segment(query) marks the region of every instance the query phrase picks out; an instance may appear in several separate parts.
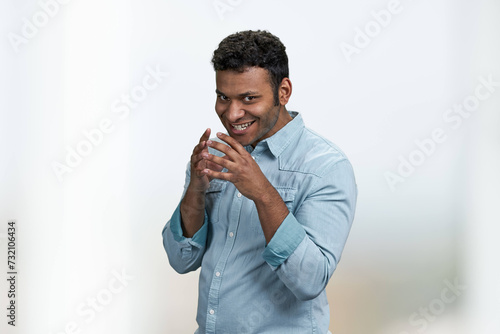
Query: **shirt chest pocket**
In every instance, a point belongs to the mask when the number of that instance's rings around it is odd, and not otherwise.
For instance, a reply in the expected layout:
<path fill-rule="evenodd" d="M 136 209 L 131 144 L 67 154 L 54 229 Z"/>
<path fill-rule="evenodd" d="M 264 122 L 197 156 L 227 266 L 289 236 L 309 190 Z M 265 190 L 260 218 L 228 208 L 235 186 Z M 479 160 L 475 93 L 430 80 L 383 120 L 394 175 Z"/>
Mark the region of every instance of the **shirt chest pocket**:
<path fill-rule="evenodd" d="M 227 182 L 215 179 L 210 182 L 210 185 L 205 194 L 205 206 L 208 216 L 208 220 L 213 223 L 218 222 L 219 218 L 220 207 L 223 190 L 225 189 Z"/>
<path fill-rule="evenodd" d="M 289 187 L 276 187 L 276 189 L 279 194 L 286 205 L 288 209 L 291 213 L 294 213 L 295 199 L 297 193 L 297 189 Z"/>
<path fill-rule="evenodd" d="M 294 203 L 297 191 L 296 189 L 288 187 L 275 187 L 275 188 L 288 208 L 289 212 L 294 213 L 294 209 L 295 203 Z M 264 241 L 264 237 L 256 208 L 254 204 L 250 216 L 250 221 L 246 224 L 253 232 L 258 234 Z"/>

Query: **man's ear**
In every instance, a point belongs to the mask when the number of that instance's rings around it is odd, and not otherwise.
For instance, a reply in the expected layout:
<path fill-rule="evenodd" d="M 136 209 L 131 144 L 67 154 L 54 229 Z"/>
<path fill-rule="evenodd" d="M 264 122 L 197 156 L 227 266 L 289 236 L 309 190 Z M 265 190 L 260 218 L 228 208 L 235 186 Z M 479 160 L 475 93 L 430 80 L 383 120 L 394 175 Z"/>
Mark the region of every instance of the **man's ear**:
<path fill-rule="evenodd" d="M 278 91 L 278 95 L 280 104 L 284 106 L 285 105 L 287 104 L 290 97 L 292 93 L 292 84 L 290 79 L 286 77 L 287 78 L 283 78 L 282 82 L 280 84 Z"/>

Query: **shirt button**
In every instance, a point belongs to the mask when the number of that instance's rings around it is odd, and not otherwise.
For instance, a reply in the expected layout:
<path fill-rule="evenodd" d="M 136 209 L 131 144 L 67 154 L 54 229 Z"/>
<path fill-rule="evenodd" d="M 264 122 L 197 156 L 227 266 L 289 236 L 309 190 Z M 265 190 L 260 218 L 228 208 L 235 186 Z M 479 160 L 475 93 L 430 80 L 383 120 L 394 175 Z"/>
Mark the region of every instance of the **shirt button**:
<path fill-rule="evenodd" d="M 216 272 L 215 276 L 216 274 L 216 277 L 220 277 L 221 273 L 220 275 L 220 272 Z"/>
<path fill-rule="evenodd" d="M 230 232 L 229 235 L 231 238 L 235 235 L 234 234 L 233 232 Z"/>
<path fill-rule="evenodd" d="M 240 193 L 238 193 L 237 196 L 239 198 L 241 198 L 242 194 Z"/>
<path fill-rule="evenodd" d="M 215 312 L 212 308 L 209 312 L 212 316 Z"/>
<path fill-rule="evenodd" d="M 257 159 L 255 157 L 255 156 L 252 156 L 253 160 Z"/>

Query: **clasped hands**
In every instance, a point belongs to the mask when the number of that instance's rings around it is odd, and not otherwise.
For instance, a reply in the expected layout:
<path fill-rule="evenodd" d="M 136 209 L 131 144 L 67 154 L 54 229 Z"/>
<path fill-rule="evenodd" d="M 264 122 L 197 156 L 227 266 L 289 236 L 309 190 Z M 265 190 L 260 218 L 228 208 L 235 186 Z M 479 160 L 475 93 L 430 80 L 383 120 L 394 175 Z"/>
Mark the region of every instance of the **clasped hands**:
<path fill-rule="evenodd" d="M 208 189 L 210 180 L 215 179 L 225 180 L 233 183 L 240 193 L 244 196 L 255 201 L 262 195 L 272 186 L 265 176 L 256 162 L 240 143 L 230 136 L 221 133 L 217 133 L 217 137 L 228 144 L 209 140 L 211 130 L 207 129 L 200 139 L 199 143 L 195 148 L 191 157 L 191 186 L 200 191 L 204 191 Z M 208 146 L 224 154 L 223 158 L 208 152 Z M 225 167 L 228 172 L 221 172 Z"/>
<path fill-rule="evenodd" d="M 189 188 L 191 194 L 197 194 L 195 198 L 204 198 L 204 193 L 209 187 L 210 180 L 215 179 L 225 180 L 233 183 L 241 194 L 255 203 L 266 242 L 269 243 L 279 227 L 289 213 L 288 209 L 278 193 L 262 172 L 259 166 L 245 148 L 233 138 L 218 132 L 217 137 L 227 144 L 209 140 L 210 136 L 210 129 L 207 129 L 194 149 L 191 158 L 191 178 Z M 219 157 L 208 152 L 209 147 L 221 152 L 225 155 Z M 197 202 L 201 204 L 197 209 L 204 208 L 204 200 Z M 183 217 L 189 216 L 189 211 L 184 211 Z M 193 235 L 196 230 L 192 230 L 185 235 Z M 199 216 L 203 217 L 202 211 L 198 211 Z M 228 172 L 221 172 L 225 167 Z"/>

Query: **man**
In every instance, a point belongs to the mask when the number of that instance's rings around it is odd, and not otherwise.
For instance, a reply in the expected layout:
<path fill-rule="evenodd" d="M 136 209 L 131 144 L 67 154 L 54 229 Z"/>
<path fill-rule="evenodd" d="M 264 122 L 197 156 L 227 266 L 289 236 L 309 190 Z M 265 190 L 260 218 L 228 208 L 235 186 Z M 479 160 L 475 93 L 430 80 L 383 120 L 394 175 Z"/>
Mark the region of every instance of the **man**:
<path fill-rule="evenodd" d="M 201 266 L 197 320 L 199 327 L 196 333 L 229 333 L 234 334 L 261 333 L 328 333 L 329 311 L 325 288 L 339 260 L 353 220 L 357 191 L 352 168 L 346 157 L 335 145 L 306 128 L 300 114 L 285 109 L 292 92 L 285 47 L 276 36 L 264 31 L 244 31 L 226 37 L 214 53 L 212 61 L 216 74 L 216 111 L 228 134 L 218 133 L 215 139 L 210 140 L 210 129 L 206 130 L 193 151 L 186 175 L 186 181 L 182 200 L 162 232 L 164 245 L 171 265 L 179 274 L 194 271 Z"/>

